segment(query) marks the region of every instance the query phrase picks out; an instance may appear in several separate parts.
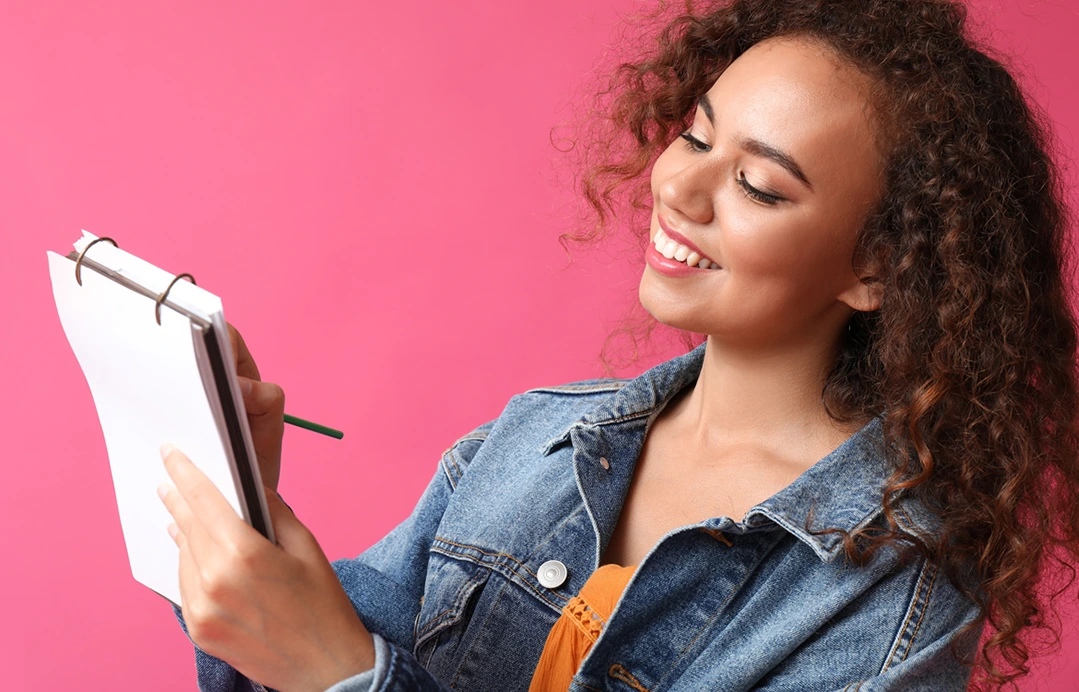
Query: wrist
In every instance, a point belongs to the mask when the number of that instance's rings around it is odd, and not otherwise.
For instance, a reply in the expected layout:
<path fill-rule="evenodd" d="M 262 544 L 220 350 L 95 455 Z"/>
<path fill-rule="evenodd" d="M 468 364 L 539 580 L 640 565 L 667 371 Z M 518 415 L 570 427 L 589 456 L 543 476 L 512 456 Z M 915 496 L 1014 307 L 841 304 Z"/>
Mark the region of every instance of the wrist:
<path fill-rule="evenodd" d="M 375 664 L 375 651 L 373 637 L 361 624 L 361 630 L 353 637 L 349 638 L 351 645 L 339 653 L 325 669 L 329 674 L 319 684 L 318 692 L 322 692 L 337 683 L 374 668 Z"/>

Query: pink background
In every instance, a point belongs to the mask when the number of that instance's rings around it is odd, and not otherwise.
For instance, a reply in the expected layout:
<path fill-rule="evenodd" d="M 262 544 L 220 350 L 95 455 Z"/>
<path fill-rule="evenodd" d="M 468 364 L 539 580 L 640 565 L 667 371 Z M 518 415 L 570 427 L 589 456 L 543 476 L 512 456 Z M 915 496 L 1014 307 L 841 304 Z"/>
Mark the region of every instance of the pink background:
<path fill-rule="evenodd" d="M 130 577 L 101 433 L 87 386 L 56 318 L 44 250 L 67 252 L 84 227 L 176 273 L 190 271 L 202 286 L 224 297 L 228 319 L 242 330 L 265 376 L 286 388 L 288 412 L 345 430 L 341 442 L 292 427 L 286 433 L 281 491 L 333 559 L 357 555 L 407 516 L 449 443 L 499 412 L 511 395 L 533 387 L 601 375 L 597 349 L 627 300 L 635 300 L 640 268 L 604 256 L 582 257 L 569 269 L 556 235 L 568 229 L 568 193 L 556 184 L 549 129 L 570 114 L 566 106 L 608 41 L 619 16 L 641 5 L 624 0 L 483 1 L 384 3 L 61 2 L 6 0 L 0 30 L 0 227 L 5 247 L 1 262 L 4 480 L 0 485 L 1 594 L 0 665 L 6 690 L 194 689 L 193 654 L 168 605 Z M 976 4 L 997 28 L 995 42 L 1018 53 L 1036 79 L 1034 96 L 1048 105 L 1066 145 L 1074 153 L 1079 104 L 1074 89 L 1079 15 L 1069 2 L 996 1 Z M 1079 672 L 1079 634 L 1070 626 L 1062 653 L 1040 663 L 1024 689 L 1068 689 Z M 679 352 L 665 346 L 625 377 Z"/>

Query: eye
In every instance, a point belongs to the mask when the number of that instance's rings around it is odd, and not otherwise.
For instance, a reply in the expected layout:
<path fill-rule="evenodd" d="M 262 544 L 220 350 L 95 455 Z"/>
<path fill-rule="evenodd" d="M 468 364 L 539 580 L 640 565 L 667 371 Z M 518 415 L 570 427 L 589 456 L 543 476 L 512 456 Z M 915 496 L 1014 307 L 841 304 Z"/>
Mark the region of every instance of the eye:
<path fill-rule="evenodd" d="M 749 185 L 741 172 L 737 179 L 738 184 L 742 187 L 746 195 L 763 203 L 773 205 L 782 200 L 782 198 L 777 196 L 765 193 Z"/>
<path fill-rule="evenodd" d="M 711 147 L 695 137 L 687 130 L 687 131 L 680 134 L 679 136 L 686 141 L 686 148 L 693 153 L 705 153 L 711 149 Z"/>
<path fill-rule="evenodd" d="M 763 192 L 749 185 L 744 176 L 740 173 L 737 179 L 739 185 L 747 196 L 762 203 L 770 205 L 774 205 L 783 200 L 783 198 Z M 706 144 L 695 137 L 687 130 L 679 135 L 686 143 L 685 148 L 693 153 L 706 153 L 711 150 L 711 146 Z"/>

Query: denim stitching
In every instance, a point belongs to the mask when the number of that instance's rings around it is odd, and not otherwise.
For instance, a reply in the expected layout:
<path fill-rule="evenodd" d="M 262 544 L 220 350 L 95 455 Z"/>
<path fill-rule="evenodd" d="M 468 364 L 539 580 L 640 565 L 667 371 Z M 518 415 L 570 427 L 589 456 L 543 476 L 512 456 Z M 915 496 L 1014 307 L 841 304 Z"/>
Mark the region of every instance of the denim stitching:
<path fill-rule="evenodd" d="M 921 536 L 921 527 L 914 521 L 903 507 L 897 504 L 895 508 L 905 519 L 909 524 L 910 528 L 905 532 L 912 536 L 917 537 Z M 896 524 L 899 524 L 898 519 Z"/>
<path fill-rule="evenodd" d="M 472 440 L 477 440 L 484 441 L 487 437 L 487 433 L 470 433 L 460 438 L 443 452 L 441 462 L 448 477 L 452 489 L 456 489 L 457 482 L 463 474 L 458 465 L 456 459 L 451 452 L 464 442 Z M 450 456 L 457 474 L 455 479 L 445 461 L 447 455 Z"/>
<path fill-rule="evenodd" d="M 456 491 L 457 484 L 454 475 L 446 461 L 446 453 L 444 453 L 439 462 L 446 477 L 451 489 L 451 493 Z"/>
<path fill-rule="evenodd" d="M 460 559 L 472 562 L 476 564 L 484 566 L 493 571 L 497 571 L 507 577 L 516 576 L 521 579 L 528 588 L 539 598 L 556 610 L 560 611 L 564 605 L 564 601 L 561 605 L 550 600 L 533 586 L 529 580 L 512 567 L 503 563 L 498 562 L 494 563 L 488 563 L 473 557 L 432 546 L 429 550 L 443 554 L 456 559 Z M 554 593 L 555 596 L 563 599 L 568 602 L 568 598 L 560 594 Z M 505 574 L 503 570 L 509 571 L 509 574 Z M 512 556 L 506 556 L 515 560 Z M 453 542 L 446 541 L 448 544 Z"/>
<path fill-rule="evenodd" d="M 464 442 L 472 440 L 485 440 L 489 433 L 484 432 L 482 433 L 469 433 L 459 438 L 443 452 L 443 456 L 450 450 L 455 448 Z"/>
<path fill-rule="evenodd" d="M 489 573 L 483 573 L 481 572 L 464 583 L 455 596 L 454 601 L 450 606 L 432 617 L 416 634 L 417 643 L 422 638 L 426 637 L 434 628 L 438 624 L 438 620 L 448 613 L 459 608 L 463 602 L 469 597 L 477 584 L 489 577 Z"/>
<path fill-rule="evenodd" d="M 640 684 L 639 680 L 634 676 L 620 663 L 614 663 L 608 669 L 609 676 L 622 681 L 628 684 L 639 692 L 651 692 L 646 688 Z"/>
<path fill-rule="evenodd" d="M 731 592 L 728 596 L 713 612 L 708 619 L 701 627 L 693 638 L 679 654 L 665 674 L 658 680 L 657 685 L 663 684 L 675 669 L 681 660 L 708 628 L 718 615 L 742 589 L 755 573 L 756 569 L 779 544 L 778 541 L 767 550 L 763 552 L 752 569 L 748 570 L 744 578 Z"/>
<path fill-rule="evenodd" d="M 920 612 L 918 621 L 911 636 L 906 649 L 901 660 L 905 660 L 911 649 L 921 624 L 928 609 L 929 602 L 936 579 L 939 573 L 939 569 L 934 566 L 933 573 L 925 597 L 925 601 Z"/>
<path fill-rule="evenodd" d="M 455 595 L 453 604 L 428 620 L 418 631 L 414 636 L 414 650 L 422 644 L 446 622 L 446 615 L 460 608 L 462 604 L 471 594 L 475 587 L 482 579 L 469 579 Z M 454 624 L 452 618 L 448 624 Z"/>
<path fill-rule="evenodd" d="M 587 385 L 578 385 L 570 384 L 562 385 L 542 386 L 526 390 L 525 393 L 536 392 L 551 392 L 558 393 L 562 392 L 577 393 L 582 393 L 602 391 L 616 391 L 625 386 L 625 382 L 604 382 Z"/>
<path fill-rule="evenodd" d="M 538 575 L 533 571 L 524 563 L 512 555 L 505 553 L 493 553 L 482 549 L 473 545 L 459 543 L 436 535 L 434 540 L 458 547 L 477 551 L 485 555 L 495 557 L 504 557 L 510 559 L 530 574 L 538 582 L 539 580 Z M 467 555 L 462 555 L 445 550 L 439 550 L 437 546 L 432 546 L 431 549 L 436 550 L 445 554 L 469 558 Z M 508 568 L 512 572 L 521 576 L 516 569 L 505 564 L 497 562 L 490 566 L 503 566 Z M 488 565 L 488 563 L 479 560 L 478 564 Z"/>
<path fill-rule="evenodd" d="M 479 573 L 474 577 L 470 578 L 463 584 L 455 595 L 451 605 L 434 616 L 424 625 L 420 629 L 419 636 L 424 637 L 430 633 L 439 624 L 438 620 L 450 613 L 461 608 L 464 602 L 468 600 L 471 596 L 471 592 L 481 583 L 489 577 L 489 573 Z"/>
<path fill-rule="evenodd" d="M 452 464 L 457 476 L 456 480 L 459 482 L 463 474 L 459 464 L 452 448 L 448 450 L 446 455 L 449 459 Z"/>
<path fill-rule="evenodd" d="M 881 675 L 888 670 L 893 660 L 901 645 L 909 624 L 910 620 L 919 606 L 921 591 L 929 565 L 927 560 L 919 574 L 918 580 L 915 586 L 913 597 L 905 618 L 897 635 L 897 638 L 888 658 L 880 672 Z"/>
<path fill-rule="evenodd" d="M 459 543 L 446 538 L 435 535 L 435 540 L 459 547 L 474 550 L 483 554 L 496 557 L 506 557 L 514 561 L 539 580 L 537 575 L 523 563 L 512 555 L 500 552 L 494 553 L 485 550 L 473 545 Z M 436 550 L 436 547 L 431 548 Z"/>
<path fill-rule="evenodd" d="M 627 421 L 649 416 L 656 411 L 659 407 L 657 406 L 647 410 L 635 413 L 628 414 L 615 418 L 603 420 L 593 421 L 591 425 L 605 425 Z"/>
<path fill-rule="evenodd" d="M 479 628 L 478 632 L 482 632 L 486 627 L 488 623 L 497 611 L 497 605 L 503 595 L 511 582 L 506 581 L 496 597 L 483 624 Z M 449 685 L 450 687 L 454 687 L 463 668 L 474 647 L 475 641 L 474 637 L 473 644 L 465 654 L 458 665 L 454 676 Z"/>
<path fill-rule="evenodd" d="M 909 653 L 918 632 L 928 606 L 931 595 L 936 579 L 939 574 L 939 568 L 934 565 L 933 575 L 930 581 L 925 599 L 925 603 L 905 652 L 902 661 L 906 658 Z M 908 533 L 919 530 L 918 526 L 903 507 L 896 506 L 898 510 L 910 524 L 912 530 Z"/>

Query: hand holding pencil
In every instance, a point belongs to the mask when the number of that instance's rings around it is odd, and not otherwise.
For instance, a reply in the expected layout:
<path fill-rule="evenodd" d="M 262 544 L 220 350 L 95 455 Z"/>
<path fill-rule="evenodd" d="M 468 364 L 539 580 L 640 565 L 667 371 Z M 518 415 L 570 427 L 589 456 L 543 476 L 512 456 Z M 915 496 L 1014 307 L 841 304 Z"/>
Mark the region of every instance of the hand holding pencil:
<path fill-rule="evenodd" d="M 343 433 L 284 413 L 284 392 L 281 386 L 275 383 L 262 381 L 258 368 L 240 333 L 231 323 L 227 323 L 231 345 L 244 402 L 263 485 L 277 491 L 280 475 L 282 441 L 285 422 L 341 439 Z"/>
<path fill-rule="evenodd" d="M 262 381 L 258 368 L 240 333 L 231 323 L 227 323 L 231 345 L 237 372 L 263 485 L 276 491 L 280 476 L 281 454 L 284 423 L 284 390 L 275 383 Z"/>

